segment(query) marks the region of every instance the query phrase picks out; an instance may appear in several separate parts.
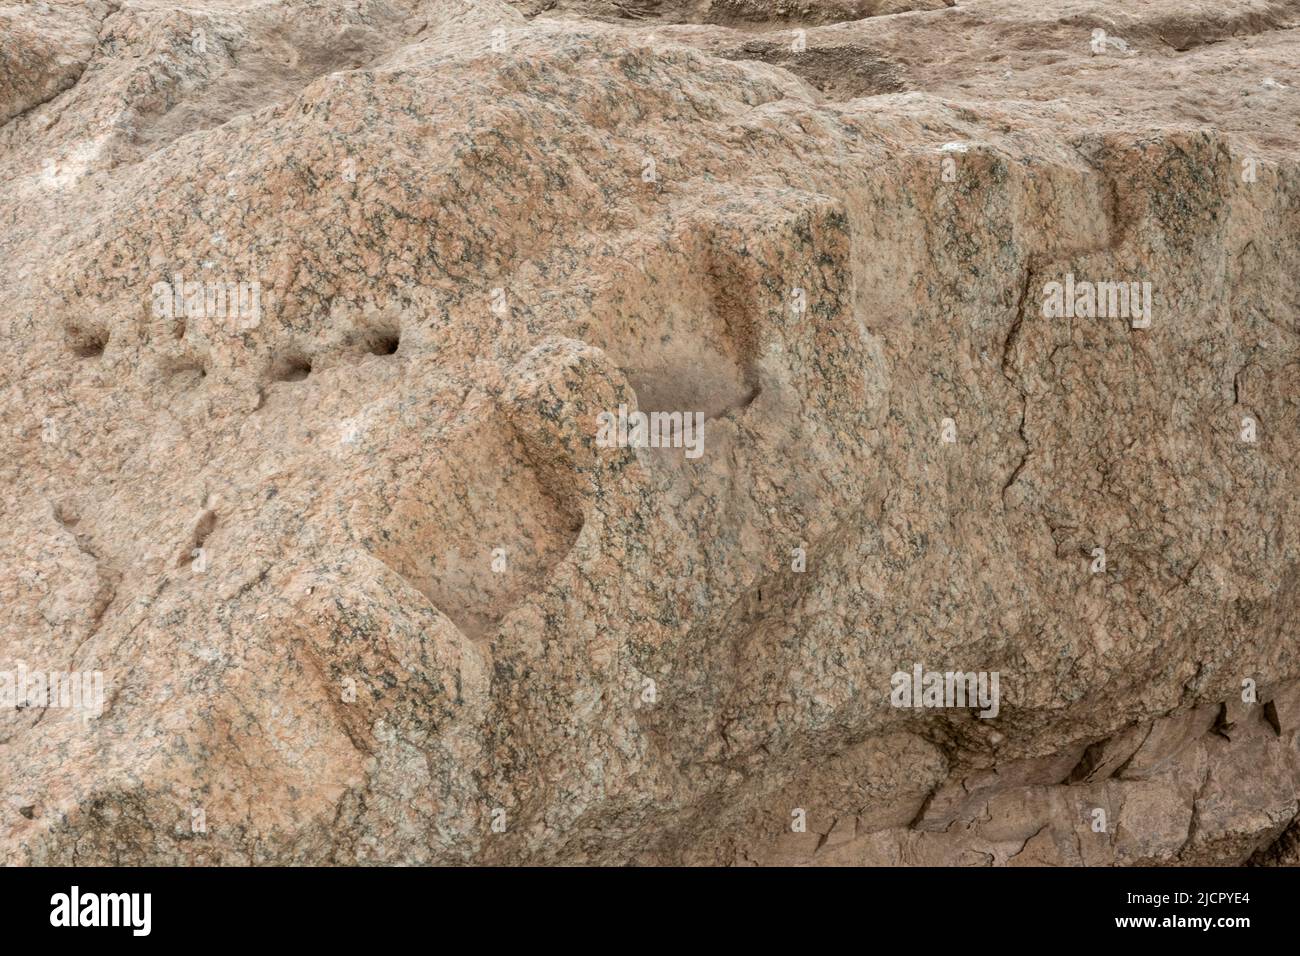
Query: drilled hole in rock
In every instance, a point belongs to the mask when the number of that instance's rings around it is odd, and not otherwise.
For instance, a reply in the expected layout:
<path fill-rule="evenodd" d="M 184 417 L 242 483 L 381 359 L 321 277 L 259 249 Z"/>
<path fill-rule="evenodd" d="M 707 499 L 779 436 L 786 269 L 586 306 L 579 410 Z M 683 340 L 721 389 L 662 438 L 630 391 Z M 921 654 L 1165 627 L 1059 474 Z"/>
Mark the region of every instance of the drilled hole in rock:
<path fill-rule="evenodd" d="M 66 528 L 74 528 L 80 521 L 80 515 L 75 506 L 65 502 L 61 502 L 53 505 L 53 513 L 56 521 L 62 526 Z"/>
<path fill-rule="evenodd" d="M 369 350 L 370 354 L 382 356 L 387 356 L 395 354 L 398 350 L 400 342 L 400 337 L 396 334 L 384 334 L 371 343 Z"/>
<path fill-rule="evenodd" d="M 74 355 L 82 359 L 91 359 L 101 357 L 106 349 L 108 338 L 107 333 L 92 331 L 77 330 L 69 333 L 69 344 Z"/>
<path fill-rule="evenodd" d="M 193 387 L 198 385 L 207 377 L 207 369 L 202 364 L 195 362 L 184 362 L 169 368 L 167 374 L 168 380 L 174 384 L 184 387 Z"/>
<path fill-rule="evenodd" d="M 273 373 L 274 380 L 280 382 L 295 382 L 304 380 L 311 374 L 312 368 L 310 360 L 302 356 L 293 356 L 283 360 L 277 364 Z"/>
<path fill-rule="evenodd" d="M 480 433 L 420 470 L 421 478 L 398 492 L 377 536 L 376 556 L 407 580 L 471 639 L 489 638 L 503 617 L 544 586 L 555 566 L 568 554 L 582 526 L 581 512 L 563 487 L 563 477 L 549 477 L 531 463 L 523 447 L 511 430 L 503 426 Z"/>

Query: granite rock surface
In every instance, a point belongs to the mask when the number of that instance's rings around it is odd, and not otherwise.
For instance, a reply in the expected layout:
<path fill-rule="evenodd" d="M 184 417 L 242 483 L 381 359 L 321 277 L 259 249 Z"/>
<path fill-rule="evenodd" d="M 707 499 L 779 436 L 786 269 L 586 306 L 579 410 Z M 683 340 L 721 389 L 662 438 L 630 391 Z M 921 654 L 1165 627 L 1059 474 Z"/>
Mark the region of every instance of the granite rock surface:
<path fill-rule="evenodd" d="M 0 497 L 0 859 L 15 864 L 403 864 L 423 863 L 1103 865 L 1297 863 L 1300 774 L 1300 1 L 781 0 L 47 0 L 0 5 Z M 671 427 L 659 448 L 605 426 L 640 415 Z M 990 698 L 929 697 L 932 673 Z"/>

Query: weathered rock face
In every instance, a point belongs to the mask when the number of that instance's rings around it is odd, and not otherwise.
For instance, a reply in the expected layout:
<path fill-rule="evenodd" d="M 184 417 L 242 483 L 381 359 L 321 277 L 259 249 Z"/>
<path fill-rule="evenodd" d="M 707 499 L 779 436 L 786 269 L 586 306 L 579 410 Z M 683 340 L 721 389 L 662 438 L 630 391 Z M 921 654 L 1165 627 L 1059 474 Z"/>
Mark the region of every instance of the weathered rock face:
<path fill-rule="evenodd" d="M 509 0 L 512 6 L 531 17 L 540 14 L 618 21 L 657 21 L 671 23 L 708 23 L 759 26 L 773 24 L 824 24 L 917 10 L 933 10 L 955 5 L 953 0 Z"/>
<path fill-rule="evenodd" d="M 8 863 L 431 863 L 472 862 L 947 864 L 1295 863 L 1300 762 L 1300 460 L 1300 169 L 1300 1 L 1159 0 L 1134 10 L 1087 0 L 974 0 L 968 3 L 574 3 L 420 0 L 47 3 L 0 6 L 0 390 L 5 426 L 0 576 L 0 846 Z M 609 439 L 621 412 L 677 415 L 674 448 Z M 930 672 L 971 675 L 972 697 L 932 696 Z"/>

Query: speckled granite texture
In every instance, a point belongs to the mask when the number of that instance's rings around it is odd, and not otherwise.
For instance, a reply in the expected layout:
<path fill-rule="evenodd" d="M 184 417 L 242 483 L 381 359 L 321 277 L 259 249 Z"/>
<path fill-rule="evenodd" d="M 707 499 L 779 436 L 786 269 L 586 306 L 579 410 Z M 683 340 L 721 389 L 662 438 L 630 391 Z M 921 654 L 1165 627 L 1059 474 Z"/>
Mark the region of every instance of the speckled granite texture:
<path fill-rule="evenodd" d="M 0 3 L 0 496 L 0 681 L 0 858 L 9 863 L 1188 864 L 1297 862 L 1300 768 L 1300 350 L 1300 0 L 971 0 L 960 2 L 713 0 L 107 0 Z M 896 677 L 917 669 L 999 676 L 996 717 L 969 706 L 898 706 Z M 601 440 L 619 410 L 702 419 L 695 449 Z M 89 675 L 81 704 L 33 692 L 32 675 Z"/>

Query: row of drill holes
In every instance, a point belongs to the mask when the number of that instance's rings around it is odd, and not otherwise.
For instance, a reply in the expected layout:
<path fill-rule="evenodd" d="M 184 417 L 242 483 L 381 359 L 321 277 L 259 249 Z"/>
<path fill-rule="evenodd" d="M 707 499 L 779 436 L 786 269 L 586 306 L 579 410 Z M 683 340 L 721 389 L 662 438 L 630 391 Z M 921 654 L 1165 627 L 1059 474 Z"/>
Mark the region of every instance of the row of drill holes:
<path fill-rule="evenodd" d="M 310 375 L 312 368 L 310 361 L 303 357 L 297 357 L 286 362 L 277 376 L 276 381 L 294 382 L 304 380 Z M 107 345 L 107 336 L 92 336 L 72 346 L 72 350 L 77 357 L 87 359 L 102 357 Z M 401 339 L 396 335 L 385 335 L 377 340 L 369 349 L 370 354 L 381 356 L 390 356 L 397 352 Z M 206 377 L 206 369 L 199 368 L 200 377 Z"/>
<path fill-rule="evenodd" d="M 304 380 L 310 375 L 312 368 L 310 360 L 305 357 L 299 356 L 290 359 L 282 365 L 280 371 L 275 377 L 276 381 L 289 382 L 295 382 Z M 391 356 L 397 352 L 400 344 L 400 337 L 395 334 L 388 334 L 377 339 L 368 348 L 369 354 L 380 356 Z"/>
<path fill-rule="evenodd" d="M 92 335 L 75 343 L 71 346 L 74 355 L 83 360 L 99 358 L 103 356 L 107 343 L 107 336 Z M 186 365 L 173 369 L 173 375 L 189 372 L 196 372 L 199 379 L 207 378 L 207 368 L 201 365 Z"/>

